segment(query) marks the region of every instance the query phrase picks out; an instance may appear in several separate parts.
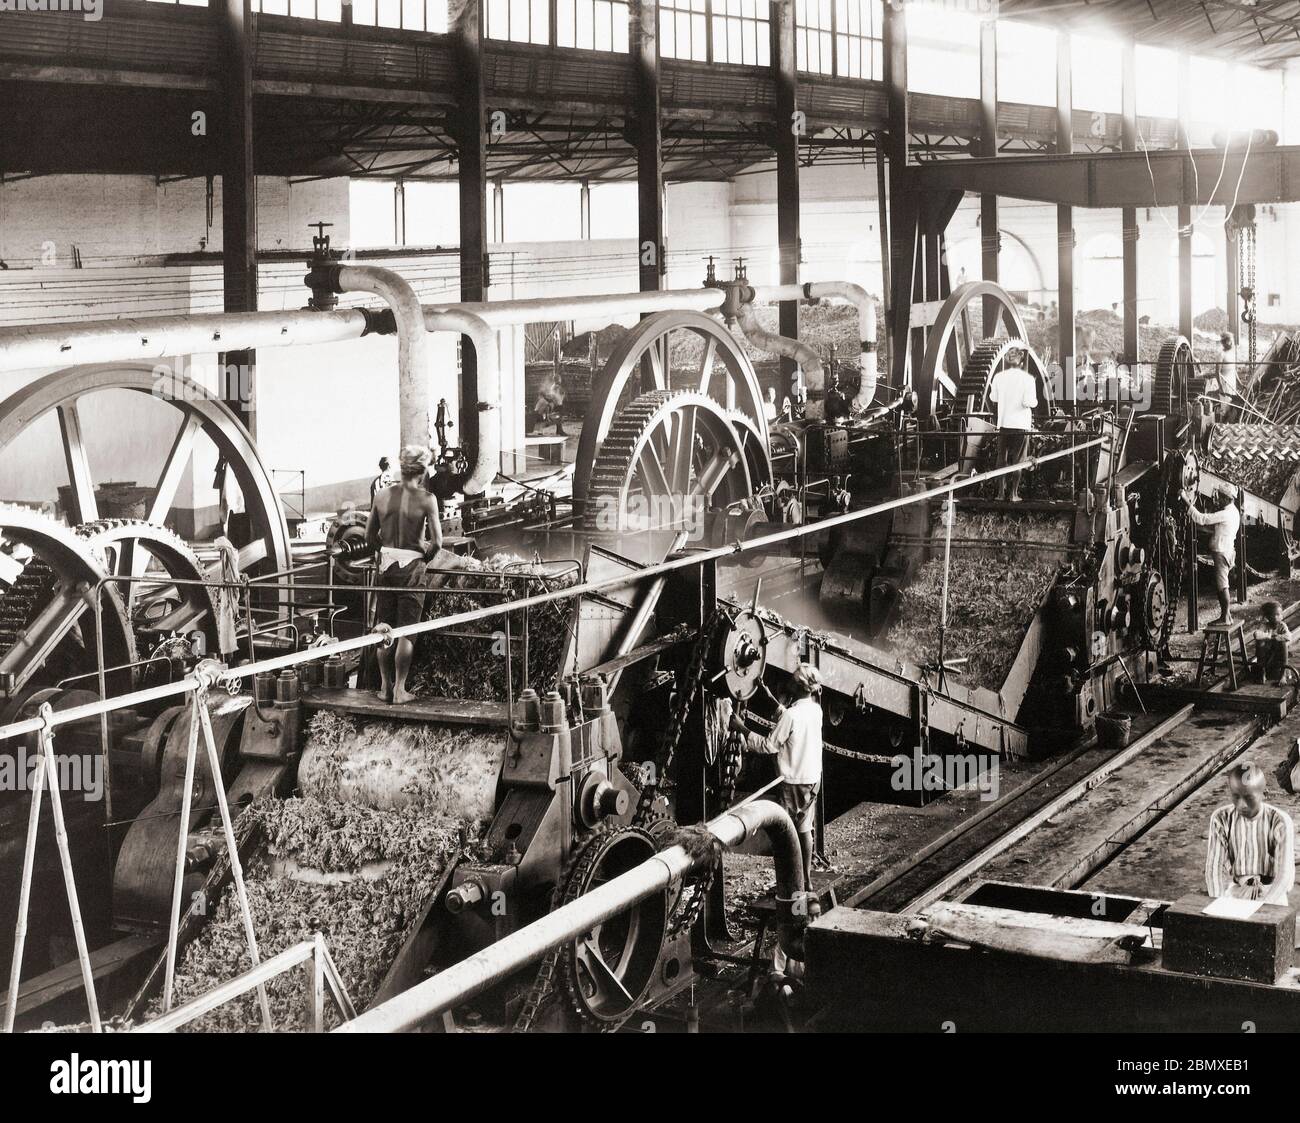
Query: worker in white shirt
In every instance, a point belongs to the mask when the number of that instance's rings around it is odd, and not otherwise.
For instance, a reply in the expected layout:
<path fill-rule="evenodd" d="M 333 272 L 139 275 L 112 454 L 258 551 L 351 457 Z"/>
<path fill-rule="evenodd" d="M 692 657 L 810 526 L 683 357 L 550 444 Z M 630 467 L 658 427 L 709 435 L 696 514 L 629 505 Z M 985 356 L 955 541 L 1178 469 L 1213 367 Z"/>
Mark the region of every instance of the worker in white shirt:
<path fill-rule="evenodd" d="M 769 424 L 775 423 L 779 415 L 779 409 L 776 398 L 776 390 L 774 386 L 768 386 L 765 391 L 764 406 L 763 404 L 765 418 Z"/>
<path fill-rule="evenodd" d="M 1233 406 L 1233 400 L 1237 392 L 1237 367 L 1234 338 L 1230 333 L 1225 332 L 1220 335 L 1221 353 L 1218 377 L 1219 390 L 1222 401 L 1220 412 L 1220 420 L 1229 421 L 1228 413 Z"/>
<path fill-rule="evenodd" d="M 1294 849 L 1294 825 L 1289 815 L 1264 801 L 1265 775 L 1255 763 L 1247 761 L 1233 766 L 1228 773 L 1230 803 L 1214 810 L 1210 822 L 1205 875 L 1207 894 L 1213 898 L 1230 897 L 1286 906 L 1295 880 Z"/>
<path fill-rule="evenodd" d="M 1032 410 L 1038 405 L 1037 386 L 1034 378 L 1023 366 L 1024 359 L 1023 352 L 1013 350 L 1007 357 L 1006 364 L 993 378 L 988 397 L 996 406 L 996 419 L 998 431 L 997 467 L 1001 468 L 1023 459 L 1027 450 L 1029 433 L 1033 426 Z M 1020 502 L 1019 486 L 1021 473 L 1017 471 L 998 478 L 997 499 Z"/>
<path fill-rule="evenodd" d="M 801 663 L 793 674 L 790 685 L 792 698 L 790 706 L 778 706 L 777 721 L 772 733 L 765 738 L 749 731 L 742 717 L 733 715 L 731 725 L 733 729 L 747 735 L 746 749 L 751 752 L 776 755 L 781 782 L 779 793 L 781 804 L 790 815 L 800 838 L 805 886 L 811 887 L 811 873 L 814 844 L 815 813 L 822 774 L 823 737 L 823 715 L 818 696 L 822 683 L 819 671 L 810 664 Z"/>
<path fill-rule="evenodd" d="M 1197 509 L 1194 493 L 1189 489 L 1183 493 L 1183 500 L 1187 504 L 1189 515 L 1197 526 L 1212 527 L 1210 549 L 1214 563 L 1216 591 L 1222 613 L 1216 623 L 1223 624 L 1232 623 L 1229 590 L 1229 574 L 1235 562 L 1236 542 L 1240 527 L 1240 515 L 1230 491 L 1222 488 L 1215 492 L 1214 501 L 1217 509 L 1207 513 Z"/>

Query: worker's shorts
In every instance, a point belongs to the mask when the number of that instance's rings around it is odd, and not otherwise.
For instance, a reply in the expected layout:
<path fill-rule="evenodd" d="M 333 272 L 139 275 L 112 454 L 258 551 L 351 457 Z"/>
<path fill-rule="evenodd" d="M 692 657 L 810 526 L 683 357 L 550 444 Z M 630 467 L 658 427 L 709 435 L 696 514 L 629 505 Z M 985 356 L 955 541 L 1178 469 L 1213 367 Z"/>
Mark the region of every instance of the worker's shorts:
<path fill-rule="evenodd" d="M 1020 461 L 1026 455 L 1029 435 L 1027 431 L 1014 429 L 1000 429 L 998 433 L 997 454 L 997 466 L 1001 467 Z"/>
<path fill-rule="evenodd" d="M 1220 590 L 1226 590 L 1230 587 L 1229 576 L 1232 567 L 1226 556 L 1219 552 L 1212 552 L 1214 567 L 1216 588 Z"/>
<path fill-rule="evenodd" d="M 376 596 L 376 622 L 399 627 L 419 622 L 423 615 L 426 596 L 426 579 L 425 562 L 419 558 L 405 564 L 394 562 L 381 573 L 378 584 L 382 586 L 406 586 L 406 591 L 379 591 Z"/>
<path fill-rule="evenodd" d="M 819 784 L 796 784 L 783 781 L 779 789 L 780 804 L 789 814 L 798 832 L 812 832 L 814 828 Z"/>

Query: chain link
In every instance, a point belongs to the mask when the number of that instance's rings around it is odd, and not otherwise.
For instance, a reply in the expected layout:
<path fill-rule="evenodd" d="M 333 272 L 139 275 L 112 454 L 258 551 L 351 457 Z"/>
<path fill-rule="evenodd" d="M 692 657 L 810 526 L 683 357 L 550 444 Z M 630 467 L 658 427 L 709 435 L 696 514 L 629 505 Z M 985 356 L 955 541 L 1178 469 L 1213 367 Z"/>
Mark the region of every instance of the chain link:
<path fill-rule="evenodd" d="M 675 756 L 692 705 L 699 692 L 705 662 L 722 613 L 715 610 L 701 627 L 687 667 L 686 680 L 678 692 L 677 703 L 671 716 L 656 758 L 654 775 L 648 778 L 641 790 L 639 801 L 632 820 L 633 825 L 642 826 L 647 822 L 660 787 L 669 779 Z"/>

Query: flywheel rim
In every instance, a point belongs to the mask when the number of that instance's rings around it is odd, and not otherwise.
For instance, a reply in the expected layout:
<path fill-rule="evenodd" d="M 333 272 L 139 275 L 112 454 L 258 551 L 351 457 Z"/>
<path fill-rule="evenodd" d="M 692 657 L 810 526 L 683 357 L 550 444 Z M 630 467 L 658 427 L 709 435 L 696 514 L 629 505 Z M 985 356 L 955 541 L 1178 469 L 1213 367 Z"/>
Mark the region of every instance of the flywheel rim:
<path fill-rule="evenodd" d="M 256 536 L 265 542 L 266 558 L 250 567 L 250 572 L 288 572 L 292 563 L 290 535 L 272 475 L 263 462 L 251 435 L 228 405 L 180 369 L 180 360 L 164 359 L 152 364 L 128 363 L 70 367 L 39 378 L 0 401 L 0 455 L 30 425 L 53 411 L 63 420 L 75 417 L 80 398 L 108 390 L 131 390 L 169 404 L 183 415 L 172 454 L 165 462 L 162 483 L 173 490 L 181 475 L 171 471 L 173 455 L 187 464 L 196 432 L 200 429 L 224 456 L 238 483 Z"/>

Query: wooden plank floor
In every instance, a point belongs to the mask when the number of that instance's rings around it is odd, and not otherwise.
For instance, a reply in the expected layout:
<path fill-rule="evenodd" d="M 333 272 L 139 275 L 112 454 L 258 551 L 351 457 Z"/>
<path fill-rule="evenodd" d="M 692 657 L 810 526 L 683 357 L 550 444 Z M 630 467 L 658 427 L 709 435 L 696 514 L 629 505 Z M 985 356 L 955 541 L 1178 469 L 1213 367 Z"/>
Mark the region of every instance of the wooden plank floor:
<path fill-rule="evenodd" d="M 979 871 L 979 879 L 1074 888 L 1103 863 L 1241 751 L 1261 728 L 1261 719 L 1228 711 L 1206 710 L 1193 713 L 1188 720 L 1109 776 L 1106 780 Z M 1154 896 L 1144 889 L 1139 895 Z"/>
<path fill-rule="evenodd" d="M 302 695 L 302 706 L 308 710 L 328 710 L 387 720 L 408 720 L 454 724 L 478 724 L 505 727 L 509 723 L 506 703 L 417 697 L 414 701 L 398 705 L 381 701 L 374 692 L 354 689 L 332 690 L 314 689 Z"/>
<path fill-rule="evenodd" d="M 1209 819 L 1213 810 L 1227 802 L 1227 790 L 1221 767 L 1215 776 L 1185 800 L 1149 832 L 1085 882 L 1087 888 L 1172 900 L 1191 892 L 1204 892 L 1204 871 Z M 1266 800 L 1288 812 L 1295 819 L 1300 818 L 1300 796 L 1287 795 L 1279 786 L 1274 772 L 1300 731 L 1300 710 L 1280 722 L 1237 756 L 1241 759 L 1253 759 L 1263 770 L 1267 778 Z"/>

